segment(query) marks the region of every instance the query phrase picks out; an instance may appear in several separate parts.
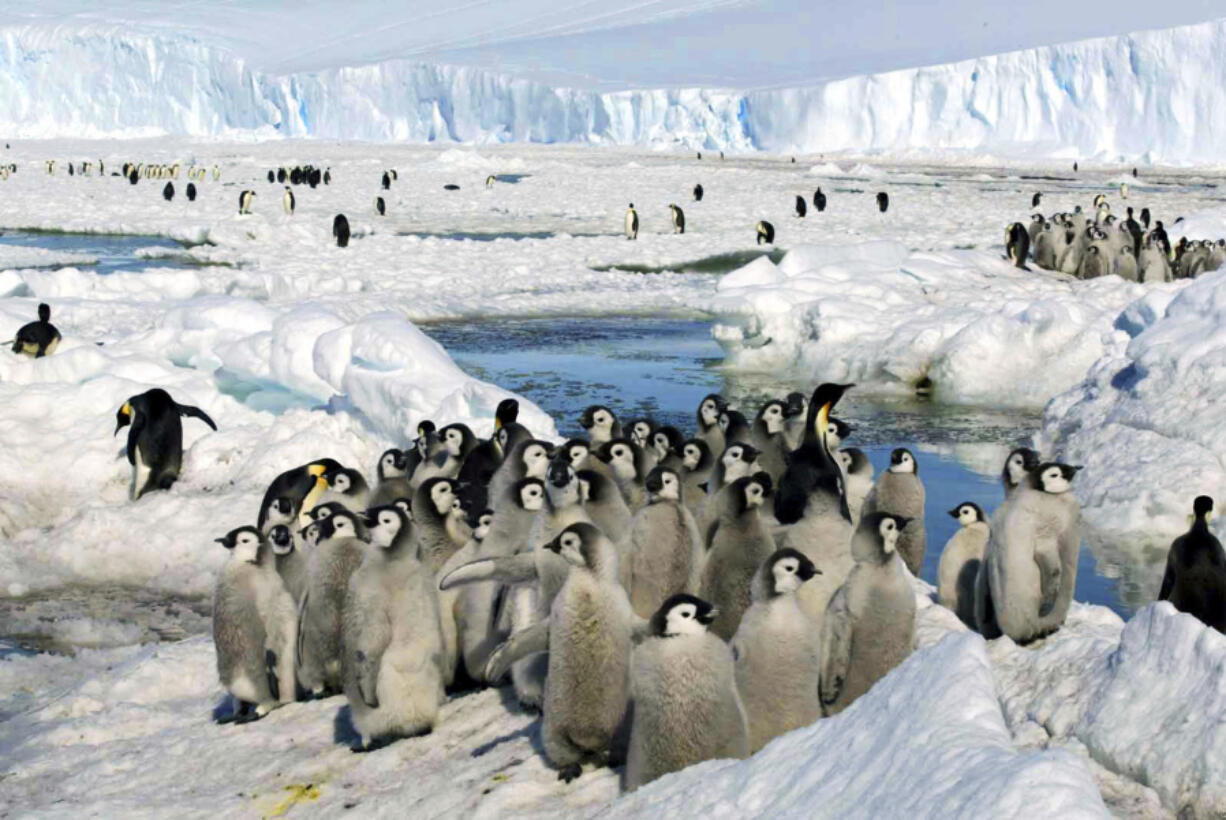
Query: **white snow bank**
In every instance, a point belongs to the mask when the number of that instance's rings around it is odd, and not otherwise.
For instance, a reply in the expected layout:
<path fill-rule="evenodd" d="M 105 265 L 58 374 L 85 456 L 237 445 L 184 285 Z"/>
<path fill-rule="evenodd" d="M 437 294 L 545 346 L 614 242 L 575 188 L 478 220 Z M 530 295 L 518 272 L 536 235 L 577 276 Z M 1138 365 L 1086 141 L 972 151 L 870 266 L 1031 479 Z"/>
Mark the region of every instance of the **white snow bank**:
<path fill-rule="evenodd" d="M 0 244 L 0 271 L 16 269 L 56 267 L 71 265 L 92 265 L 98 262 L 97 258 L 83 253 L 50 250 L 43 248 L 4 244 Z"/>
<path fill-rule="evenodd" d="M 713 333 L 725 348 L 732 368 L 768 372 L 785 366 L 798 369 L 819 381 L 855 382 L 881 392 L 912 394 L 923 379 L 931 381 L 934 396 L 944 401 L 1036 407 L 1080 381 L 1093 363 L 1125 342 L 1127 336 L 1113 325 L 1121 310 L 1148 292 L 1143 286 L 1108 277 L 1082 282 L 1060 274 L 1019 270 L 989 251 L 910 252 L 898 242 L 879 241 L 845 245 L 793 247 L 777 266 L 763 257 L 721 279 L 713 306 L 718 313 L 741 316 L 741 324 L 716 326 Z"/>

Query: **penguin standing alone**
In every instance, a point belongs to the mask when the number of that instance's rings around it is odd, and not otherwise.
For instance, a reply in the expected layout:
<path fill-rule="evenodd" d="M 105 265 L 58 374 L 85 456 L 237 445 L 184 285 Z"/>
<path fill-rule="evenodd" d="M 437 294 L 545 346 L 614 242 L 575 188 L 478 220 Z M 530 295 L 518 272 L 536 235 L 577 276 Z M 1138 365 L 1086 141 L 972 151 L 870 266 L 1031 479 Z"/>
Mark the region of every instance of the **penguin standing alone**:
<path fill-rule="evenodd" d="M 197 191 L 196 187 L 193 183 L 189 182 L 186 187 L 186 195 L 188 200 L 194 202 L 197 195 Z"/>
<path fill-rule="evenodd" d="M 1226 555 L 1220 542 L 1209 530 L 1208 524 L 1213 511 L 1213 500 L 1206 495 L 1195 498 L 1193 509 L 1193 521 L 1188 532 L 1174 540 L 1169 551 L 1167 564 L 1158 600 L 1169 601 L 1177 610 L 1194 616 L 1208 626 L 1226 634 Z"/>
<path fill-rule="evenodd" d="M 1014 222 L 1006 230 L 1006 257 L 1017 267 L 1023 270 L 1029 270 L 1025 264 L 1029 253 L 1030 237 L 1026 226 L 1019 222 Z"/>
<path fill-rule="evenodd" d="M 286 185 L 282 200 L 283 209 L 286 215 L 293 215 L 296 203 L 294 195 L 290 187 Z"/>
<path fill-rule="evenodd" d="M 154 388 L 145 393 L 130 397 L 117 412 L 116 434 L 131 423 L 125 453 L 132 467 L 130 498 L 135 501 L 148 491 L 169 489 L 178 478 L 182 461 L 182 416 L 199 418 L 216 431 L 218 427 L 204 411 L 196 407 L 177 404 L 165 390 Z"/>
<path fill-rule="evenodd" d="M 173 183 L 168 181 L 163 189 L 162 194 L 165 201 L 169 202 L 173 200 L 175 193 L 175 189 Z"/>
<path fill-rule="evenodd" d="M 820 186 L 816 190 L 813 197 L 813 202 L 814 206 L 819 213 L 825 210 L 827 203 L 827 198 Z"/>
<path fill-rule="evenodd" d="M 976 629 L 975 602 L 975 587 L 990 533 L 988 521 L 982 509 L 972 502 L 965 502 L 948 513 L 959 522 L 959 529 L 946 544 L 942 553 L 938 570 L 938 602 L 955 613 L 969 628 Z"/>
<path fill-rule="evenodd" d="M 693 191 L 693 197 L 695 201 L 702 201 L 704 194 L 704 190 L 702 184 L 695 184 Z"/>
<path fill-rule="evenodd" d="M 256 192 L 249 190 L 245 190 L 240 193 L 239 204 L 239 214 L 241 215 L 250 214 L 252 202 Z"/>
<path fill-rule="evenodd" d="M 1032 207 L 1039 207 L 1041 200 L 1042 196 L 1041 192 L 1036 192 L 1032 198 Z"/>
<path fill-rule="evenodd" d="M 386 212 L 386 207 L 385 202 L 382 196 L 377 196 L 375 203 L 375 208 L 379 216 L 384 216 Z"/>
<path fill-rule="evenodd" d="M 760 245 L 764 243 L 773 245 L 775 233 L 773 225 L 769 221 L 762 220 L 757 223 L 755 228 L 756 232 L 756 244 Z"/>
<path fill-rule="evenodd" d="M 12 352 L 38 358 L 52 354 L 56 349 L 61 340 L 61 333 L 50 323 L 51 311 L 50 306 L 41 302 L 38 306 L 38 321 L 25 324 L 18 330 L 11 347 Z"/>
<path fill-rule="evenodd" d="M 802 218 L 806 216 L 807 210 L 806 202 L 803 196 L 797 195 L 795 198 L 795 214 L 798 218 Z"/>
<path fill-rule="evenodd" d="M 334 217 L 333 226 L 333 236 L 336 240 L 337 246 L 343 248 L 348 246 L 350 235 L 350 229 L 348 221 L 344 214 L 338 214 Z"/>
<path fill-rule="evenodd" d="M 670 204 L 669 207 L 674 233 L 680 234 L 684 234 L 685 230 L 685 217 L 681 208 L 674 204 Z"/>
<path fill-rule="evenodd" d="M 625 231 L 627 239 L 632 240 L 636 239 L 639 228 L 639 218 L 632 202 L 630 203 L 625 216 Z"/>
<path fill-rule="evenodd" d="M 876 195 L 876 200 L 880 213 L 884 213 L 887 212 L 889 205 L 889 195 L 885 192 L 878 192 Z"/>

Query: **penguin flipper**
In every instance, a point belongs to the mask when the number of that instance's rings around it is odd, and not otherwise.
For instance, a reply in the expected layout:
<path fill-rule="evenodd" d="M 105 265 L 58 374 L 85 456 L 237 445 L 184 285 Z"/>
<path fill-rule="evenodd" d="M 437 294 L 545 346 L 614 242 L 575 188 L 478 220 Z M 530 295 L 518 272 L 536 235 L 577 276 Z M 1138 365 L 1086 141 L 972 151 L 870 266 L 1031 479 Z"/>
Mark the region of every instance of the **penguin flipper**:
<path fill-rule="evenodd" d="M 297 621 L 297 628 L 295 646 L 295 674 L 298 675 L 298 670 L 302 670 L 302 663 L 304 655 L 305 634 L 305 630 L 304 626 L 306 621 L 305 615 L 309 596 L 309 589 L 303 592 L 303 596 L 298 606 Z"/>
<path fill-rule="evenodd" d="M 130 423 L 126 452 L 130 465 L 136 466 L 137 449 L 140 436 L 143 432 L 145 424 L 145 413 L 137 413 Z M 141 488 L 136 488 L 138 492 Z"/>
<path fill-rule="evenodd" d="M 1156 599 L 1160 601 L 1169 600 L 1170 595 L 1173 590 L 1175 578 L 1172 563 L 1172 558 L 1169 556 L 1160 591 Z"/>
<path fill-rule="evenodd" d="M 374 709 L 379 708 L 379 700 L 377 694 L 377 685 L 379 670 L 380 658 L 373 658 L 359 649 L 355 654 L 357 665 L 357 684 L 361 698 L 368 707 Z"/>
<path fill-rule="evenodd" d="M 198 418 L 206 423 L 215 431 L 218 429 L 213 420 L 201 409 L 193 406 L 176 404 L 177 409 L 181 416 Z"/>
<path fill-rule="evenodd" d="M 280 700 L 280 690 L 279 681 L 277 675 L 277 663 L 278 659 L 276 653 L 271 649 L 266 649 L 265 656 L 265 668 L 268 686 L 273 699 Z"/>
<path fill-rule="evenodd" d="M 513 634 L 493 651 L 487 661 L 484 672 L 485 680 L 492 682 L 499 680 L 507 673 L 515 662 L 536 653 L 548 651 L 549 645 L 549 620 L 545 619 Z"/>
<path fill-rule="evenodd" d="M 819 680 L 819 699 L 825 707 L 837 702 L 845 680 L 850 662 L 851 638 L 850 616 L 845 588 L 841 588 L 829 604 L 823 621 L 822 658 Z"/>
<path fill-rule="evenodd" d="M 507 557 L 491 558 L 470 562 L 448 573 L 439 583 L 440 590 L 447 590 L 462 584 L 494 580 L 509 584 L 519 584 L 537 581 L 536 557 L 532 552 L 526 552 Z"/>
<path fill-rule="evenodd" d="M 1058 552 L 1054 555 L 1046 551 L 1036 549 L 1035 561 L 1038 566 L 1040 574 L 1040 603 L 1038 613 L 1040 617 L 1045 617 L 1054 609 L 1057 597 L 1059 593 L 1062 570 L 1062 565 L 1059 559 Z"/>

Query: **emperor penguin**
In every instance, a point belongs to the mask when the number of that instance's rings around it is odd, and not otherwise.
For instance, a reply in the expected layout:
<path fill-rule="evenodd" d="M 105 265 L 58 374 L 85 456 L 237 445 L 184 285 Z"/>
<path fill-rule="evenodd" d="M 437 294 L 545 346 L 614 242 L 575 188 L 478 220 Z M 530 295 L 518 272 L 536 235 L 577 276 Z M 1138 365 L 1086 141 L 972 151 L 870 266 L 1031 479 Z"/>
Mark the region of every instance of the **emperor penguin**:
<path fill-rule="evenodd" d="M 615 544 L 620 544 L 629 534 L 634 515 L 627 504 L 615 479 L 606 473 L 588 469 L 575 471 L 580 482 L 583 506 L 589 517 Z M 629 562 L 621 561 L 623 573 L 628 572 Z M 619 555 L 625 554 L 619 548 Z"/>
<path fill-rule="evenodd" d="M 823 714 L 829 716 L 842 711 L 910 655 L 913 647 L 916 609 L 915 594 L 899 560 L 896 545 L 907 520 L 881 511 L 864 515 L 851 544 L 855 565 L 830 603 L 822 625 L 822 658 L 819 691 Z"/>
<path fill-rule="evenodd" d="M 334 217 L 332 233 L 338 247 L 344 248 L 348 246 L 350 235 L 350 229 L 348 221 L 344 214 L 338 214 Z"/>
<path fill-rule="evenodd" d="M 1153 238 L 1152 234 L 1145 239 L 1138 257 L 1138 280 L 1143 283 L 1170 282 L 1173 278 L 1172 272 L 1167 255 L 1160 246 Z"/>
<path fill-rule="evenodd" d="M 295 208 L 295 198 L 292 190 L 289 186 L 285 186 L 285 190 L 282 199 L 283 210 L 286 215 L 293 215 Z"/>
<path fill-rule="evenodd" d="M 293 701 L 295 696 L 294 650 L 297 627 L 297 608 L 276 570 L 272 552 L 263 535 L 255 527 L 245 526 L 233 530 L 216 540 L 232 553 L 218 578 L 213 598 L 213 633 L 220 681 L 238 703 L 233 715 L 224 721 L 247 722 L 261 718 L 280 705 Z"/>
<path fill-rule="evenodd" d="M 807 211 L 807 207 L 805 197 L 796 194 L 795 199 L 795 215 L 799 218 L 805 218 Z"/>
<path fill-rule="evenodd" d="M 846 499 L 852 524 L 858 524 L 862 513 L 864 502 L 874 485 L 874 473 L 872 464 L 862 450 L 853 447 L 838 450 L 835 455 L 843 475 Z"/>
<path fill-rule="evenodd" d="M 271 482 L 264 495 L 258 514 L 257 526 L 262 532 L 266 530 L 269 512 L 274 501 L 278 499 L 286 499 L 293 509 L 292 518 L 299 518 L 310 512 L 317 504 L 327 488 L 326 482 L 322 478 L 327 471 L 341 469 L 340 463 L 331 458 L 322 458 L 281 473 Z M 303 522 L 309 524 L 309 517 Z"/>
<path fill-rule="evenodd" d="M 502 443 L 502 449 L 509 454 L 495 472 L 489 483 L 489 497 L 494 503 L 494 510 L 499 510 L 498 505 L 515 482 L 528 477 L 544 480 L 547 474 L 553 447 L 549 442 L 531 438 L 525 429 L 517 425 L 513 426 L 523 432 L 524 437 L 520 438 L 517 431 L 508 426 L 497 431 L 496 436 Z M 519 438 L 516 443 L 511 444 L 512 439 Z"/>
<path fill-rule="evenodd" d="M 270 528 L 267 538 L 275 558 L 275 567 L 286 589 L 290 594 L 296 610 L 305 592 L 308 574 L 308 560 L 296 543 L 290 527 L 286 524 L 278 524 Z"/>
<path fill-rule="evenodd" d="M 1188 531 L 1174 540 L 1169 551 L 1163 582 L 1157 600 L 1170 602 L 1178 610 L 1193 616 L 1209 627 L 1226 634 L 1226 554 L 1218 538 L 1209 531 L 1209 522 L 1213 513 L 1213 499 L 1207 496 L 1199 496 L 1194 500 L 1192 521 Z"/>
<path fill-rule="evenodd" d="M 509 398 L 500 401 L 495 410 L 494 425 L 494 433 L 489 439 L 475 440 L 468 448 L 457 478 L 462 487 L 470 487 L 476 485 L 482 488 L 487 488 L 493 476 L 503 461 L 506 455 L 498 439 L 498 433 L 509 425 L 517 423 L 519 408 L 517 399 Z M 464 451 L 463 430 L 460 430 L 461 438 L 461 450 Z"/>
<path fill-rule="evenodd" d="M 880 213 L 886 213 L 889 206 L 889 195 L 885 192 L 878 192 L 876 195 L 876 201 Z"/>
<path fill-rule="evenodd" d="M 632 202 L 630 204 L 625 216 L 625 231 L 627 239 L 632 240 L 637 239 L 639 227 L 639 218 Z"/>
<path fill-rule="evenodd" d="M 381 187 L 385 190 L 389 190 L 391 182 L 391 177 L 387 171 L 382 174 L 381 183 Z"/>
<path fill-rule="evenodd" d="M 670 425 L 663 425 L 654 431 L 651 436 L 651 441 L 648 448 L 654 457 L 655 465 L 678 471 L 682 465 L 682 457 L 681 452 L 685 443 L 684 437 L 678 429 Z"/>
<path fill-rule="evenodd" d="M 450 479 L 437 477 L 426 480 L 418 487 L 412 503 L 415 542 L 419 558 L 431 573 L 436 573 L 450 557 L 468 541 L 471 532 L 466 524 L 456 496 L 455 482 Z"/>
<path fill-rule="evenodd" d="M 385 216 L 386 212 L 386 204 L 384 198 L 381 196 L 377 196 L 375 202 L 375 210 L 379 216 Z"/>
<path fill-rule="evenodd" d="M 994 622 L 1001 632 L 1020 644 L 1029 643 L 1056 631 L 1063 622 L 1072 599 L 1080 544 L 1080 511 L 1075 496 L 1070 492 L 1072 479 L 1079 468 L 1048 461 L 1031 471 L 1027 482 L 998 511 L 993 521 L 991 538 L 985 553 L 984 567 Z M 984 637 L 993 637 L 992 631 L 982 629 L 983 619 L 979 618 Z"/>
<path fill-rule="evenodd" d="M 897 550 L 911 574 L 918 578 L 921 572 L 926 548 L 926 538 L 924 517 L 925 493 L 924 485 L 918 475 L 918 466 L 913 454 L 905 448 L 896 448 L 891 454 L 889 467 L 881 473 L 873 490 L 866 499 L 863 508 L 864 512 L 886 512 L 905 519 L 907 523 L 900 532 L 897 541 Z"/>
<path fill-rule="evenodd" d="M 827 204 L 827 197 L 819 186 L 816 190 L 813 197 L 813 202 L 814 206 L 819 213 L 824 212 Z"/>
<path fill-rule="evenodd" d="M 702 575 L 700 597 L 712 602 L 719 612 L 711 625 L 711 631 L 725 640 L 731 639 L 739 626 L 743 613 L 750 607 L 752 581 L 760 566 L 775 550 L 775 544 L 769 529 L 759 515 L 760 509 L 771 493 L 772 483 L 767 473 L 761 472 L 740 478 L 720 492 L 729 499 L 719 505 L 719 516 L 711 522 L 706 535 L 707 553 Z"/>
<path fill-rule="evenodd" d="M 808 397 L 801 392 L 793 391 L 785 398 L 785 432 L 786 442 L 789 452 L 798 448 L 802 442 L 804 435 L 808 405 Z"/>
<path fill-rule="evenodd" d="M 424 480 L 435 477 L 457 478 L 467 456 L 477 444 L 477 439 L 466 424 L 452 423 L 438 430 L 437 434 L 440 446 L 434 457 L 420 464 L 411 476 L 411 482 L 416 488 Z"/>
<path fill-rule="evenodd" d="M 702 399 L 696 411 L 696 421 L 697 425 L 695 437 L 705 442 L 710 452 L 714 456 L 722 454 L 726 446 L 723 430 L 719 423 L 721 414 L 727 409 L 727 401 L 721 396 L 717 394 L 709 394 Z"/>
<path fill-rule="evenodd" d="M 726 494 L 721 495 L 722 491 L 739 478 L 755 474 L 758 470 L 758 452 L 756 448 L 747 444 L 734 443 L 726 447 L 723 453 L 715 463 L 706 482 L 706 501 L 698 518 L 700 531 L 705 533 L 711 522 L 719 517 L 720 506 L 734 496 Z"/>
<path fill-rule="evenodd" d="M 1030 237 L 1026 226 L 1019 222 L 1015 222 L 1006 228 L 1006 256 L 1018 269 L 1029 270 L 1025 264 L 1029 253 Z"/>
<path fill-rule="evenodd" d="M 327 471 L 322 475 L 328 487 L 316 503 L 338 502 L 354 513 L 360 513 L 367 508 L 370 495 L 368 484 L 360 472 L 354 469 L 345 467 L 338 467 Z"/>
<path fill-rule="evenodd" d="M 492 174 L 487 176 L 485 183 L 485 188 L 492 188 L 496 181 L 496 176 Z"/>
<path fill-rule="evenodd" d="M 702 184 L 696 184 L 693 189 L 693 197 L 696 202 L 702 201 L 704 194 L 704 190 Z"/>
<path fill-rule="evenodd" d="M 311 554 L 306 591 L 300 606 L 300 618 L 297 643 L 298 674 L 304 690 L 315 698 L 341 691 L 342 633 L 342 616 L 350 578 L 362 563 L 367 552 L 365 523 L 348 510 L 340 509 L 310 526 L 317 528 L 317 541 Z"/>
<path fill-rule="evenodd" d="M 773 225 L 769 222 L 765 220 L 758 221 L 755 226 L 756 236 L 756 245 L 767 244 L 773 244 L 775 233 Z"/>
<path fill-rule="evenodd" d="M 677 234 L 685 234 L 685 217 L 684 213 L 680 207 L 674 204 L 669 205 L 671 219 L 673 227 L 673 232 Z"/>
<path fill-rule="evenodd" d="M 629 582 L 628 589 L 632 609 L 641 617 L 648 618 L 672 595 L 678 593 L 697 593 L 701 582 L 704 556 L 697 524 L 683 502 L 683 486 L 679 474 L 671 469 L 656 467 L 646 478 L 647 504 L 635 514 L 626 538 L 628 546 L 622 553 L 627 556 Z"/>
<path fill-rule="evenodd" d="M 820 572 L 806 556 L 793 549 L 780 549 L 767 559 L 754 577 L 751 606 L 747 609 L 731 642 L 735 665 L 737 689 L 745 706 L 749 725 L 750 753 L 755 753 L 773 739 L 794 729 L 812 724 L 821 717 L 818 684 L 821 666 L 821 635 L 817 626 L 800 608 L 796 594 L 802 585 Z"/>
<path fill-rule="evenodd" d="M 126 449 L 127 458 L 133 469 L 129 495 L 133 502 L 152 490 L 168 490 L 178 478 L 182 464 L 182 416 L 198 418 L 217 431 L 216 423 L 203 411 L 195 406 L 177 404 L 165 390 L 154 388 L 144 393 L 131 397 L 118 409 L 115 434 L 130 424 Z"/>
<path fill-rule="evenodd" d="M 245 190 L 240 193 L 239 204 L 239 214 L 242 215 L 250 214 L 255 192 L 250 190 Z"/>
<path fill-rule="evenodd" d="M 760 408 L 754 421 L 750 438 L 750 443 L 759 450 L 759 466 L 770 474 L 774 482 L 778 482 L 786 468 L 787 458 L 791 451 L 786 439 L 786 403 L 777 399 L 768 401 Z"/>
<path fill-rule="evenodd" d="M 647 471 L 644 451 L 627 438 L 615 438 L 601 445 L 597 453 L 598 458 L 607 465 L 621 493 L 631 511 L 638 511 L 646 502 L 644 484 Z M 621 534 L 609 533 L 610 538 L 617 538 Z"/>
<path fill-rule="evenodd" d="M 193 182 L 189 182 L 186 187 L 186 195 L 189 201 L 194 202 L 197 196 L 197 189 Z"/>
<path fill-rule="evenodd" d="M 736 443 L 750 444 L 752 440 L 752 430 L 747 419 L 743 414 L 736 410 L 728 408 L 721 413 L 719 422 L 723 431 L 726 447 Z"/>
<path fill-rule="evenodd" d="M 751 751 L 745 710 L 734 677 L 732 652 L 724 641 L 707 631 L 716 614 L 711 604 L 684 592 L 667 598 L 650 620 L 650 636 L 635 647 L 631 659 L 629 692 L 633 705 L 624 787 L 628 792 L 667 774 L 710 759 L 744 759 Z"/>
<path fill-rule="evenodd" d="M 324 170 L 322 177 L 322 181 L 324 185 L 330 185 L 332 177 L 329 167 Z"/>
<path fill-rule="evenodd" d="M 349 579 L 343 606 L 341 679 L 362 748 L 432 731 L 444 699 L 444 672 L 439 663 L 443 653 L 440 618 L 433 574 L 418 560 L 408 517 L 394 505 L 376 507 L 365 513 L 372 548 Z"/>
<path fill-rule="evenodd" d="M 62 338 L 57 328 L 50 323 L 51 313 L 50 306 L 45 303 L 40 303 L 37 308 L 38 320 L 24 325 L 18 330 L 11 347 L 13 353 L 38 358 L 54 353 Z"/>
<path fill-rule="evenodd" d="M 219 181 L 221 176 L 221 170 L 219 166 L 215 165 L 212 168 L 212 177 L 213 181 Z"/>
<path fill-rule="evenodd" d="M 162 194 L 165 201 L 169 202 L 173 200 L 175 193 L 175 189 L 173 183 L 168 181 L 163 189 Z"/>
<path fill-rule="evenodd" d="M 682 480 L 682 494 L 683 502 L 696 520 L 706 500 L 706 487 L 715 463 L 710 449 L 704 440 L 695 438 L 687 441 L 682 445 L 680 473 Z"/>
<path fill-rule="evenodd" d="M 414 491 L 407 476 L 407 457 L 404 451 L 397 448 L 390 448 L 382 454 L 377 465 L 376 473 L 377 481 L 376 488 L 369 501 L 372 506 L 380 506 L 392 503 L 398 498 L 412 498 Z"/>
<path fill-rule="evenodd" d="M 1032 203 L 1031 207 L 1036 208 L 1040 206 L 1042 196 L 1041 192 L 1036 192 L 1032 198 Z"/>
<path fill-rule="evenodd" d="M 587 431 L 592 449 L 595 450 L 611 440 L 624 438 L 624 434 L 615 414 L 609 409 L 601 405 L 592 405 L 584 410 L 580 418 L 580 425 Z"/>
<path fill-rule="evenodd" d="M 948 513 L 959 522 L 959 528 L 946 544 L 942 552 L 938 570 L 938 602 L 955 613 L 964 624 L 973 629 L 978 628 L 975 613 L 975 588 L 990 534 L 990 527 L 984 511 L 974 502 L 964 502 Z"/>
<path fill-rule="evenodd" d="M 1039 465 L 1038 453 L 1027 447 L 1019 447 L 1011 451 L 1007 457 L 1001 475 L 1002 483 L 1006 499 L 1010 498 L 1019 486 L 1028 479 L 1029 474 Z"/>
<path fill-rule="evenodd" d="M 270 184 L 275 182 L 276 180 L 274 171 L 270 169 L 267 173 L 267 180 Z"/>

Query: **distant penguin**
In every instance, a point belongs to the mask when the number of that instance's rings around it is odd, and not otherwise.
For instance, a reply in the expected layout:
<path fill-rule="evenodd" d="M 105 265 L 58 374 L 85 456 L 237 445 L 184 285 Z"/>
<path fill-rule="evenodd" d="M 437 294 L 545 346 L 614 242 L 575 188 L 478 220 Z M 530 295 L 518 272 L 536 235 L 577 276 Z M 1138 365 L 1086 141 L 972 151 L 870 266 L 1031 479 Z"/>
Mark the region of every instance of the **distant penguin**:
<path fill-rule="evenodd" d="M 632 202 L 630 203 L 625 216 L 625 232 L 627 239 L 633 240 L 637 238 L 639 227 L 639 218 Z"/>
<path fill-rule="evenodd" d="M 1073 170 L 1074 172 L 1078 172 L 1079 168 L 1079 164 L 1075 161 L 1073 164 Z"/>
<path fill-rule="evenodd" d="M 456 184 L 450 183 L 444 185 L 442 189 L 449 191 L 455 191 L 460 190 L 460 186 Z"/>
<path fill-rule="evenodd" d="M 216 431 L 218 427 L 205 412 L 197 407 L 177 404 L 164 389 L 154 388 L 144 393 L 130 397 L 117 412 L 116 434 L 126 426 L 130 426 L 126 448 L 126 455 L 132 467 L 130 498 L 136 500 L 146 493 L 155 490 L 168 490 L 178 478 L 182 463 L 182 416 L 199 418 Z"/>
<path fill-rule="evenodd" d="M 375 202 L 375 209 L 379 216 L 384 216 L 386 212 L 386 206 L 384 198 L 381 196 L 377 196 Z"/>
<path fill-rule="evenodd" d="M 250 190 L 245 190 L 240 193 L 239 204 L 239 215 L 251 214 L 251 208 L 255 192 Z"/>
<path fill-rule="evenodd" d="M 139 180 L 139 176 L 137 170 L 134 168 L 132 168 L 127 176 L 130 184 L 135 186 Z"/>
<path fill-rule="evenodd" d="M 878 192 L 876 195 L 876 201 L 880 212 L 883 213 L 887 212 L 889 205 L 889 195 L 885 192 Z"/>
<path fill-rule="evenodd" d="M 279 706 L 295 699 L 295 641 L 297 629 L 297 607 L 277 572 L 272 551 L 264 536 L 253 526 L 236 528 L 217 540 L 232 554 L 218 577 L 213 600 L 213 635 L 220 681 L 237 702 L 237 710 L 219 722 L 246 723 L 263 717 Z"/>
<path fill-rule="evenodd" d="M 681 594 L 668 598 L 650 619 L 650 636 L 634 649 L 631 662 L 629 694 L 633 705 L 624 789 L 630 792 L 662 776 L 708 760 L 746 758 L 750 752 L 747 719 L 734 675 L 732 654 L 727 644 L 707 630 L 715 615 L 712 605 L 691 595 Z"/>
<path fill-rule="evenodd" d="M 343 248 L 348 246 L 350 237 L 350 227 L 347 219 L 344 214 L 337 214 L 334 218 L 332 231 L 333 235 L 336 240 L 337 247 Z"/>
<path fill-rule="evenodd" d="M 221 170 L 219 166 L 215 165 L 212 168 L 212 177 L 213 181 L 219 181 L 221 176 Z"/>
<path fill-rule="evenodd" d="M 276 180 L 274 171 L 269 170 L 267 174 L 267 179 L 269 183 L 275 183 Z"/>
<path fill-rule="evenodd" d="M 1170 602 L 1178 610 L 1193 616 L 1208 626 L 1226 634 L 1226 554 L 1218 538 L 1211 533 L 1208 525 L 1213 512 L 1213 499 L 1207 496 L 1198 496 L 1194 502 L 1192 523 L 1187 533 L 1176 538 L 1170 548 L 1162 585 L 1157 600 Z"/>
<path fill-rule="evenodd" d="M 38 358 L 54 353 L 61 340 L 61 333 L 50 323 L 51 311 L 50 306 L 41 302 L 38 306 L 38 320 L 24 325 L 18 330 L 11 347 L 13 353 Z"/>
<path fill-rule="evenodd" d="M 959 522 L 959 528 L 946 544 L 941 555 L 938 572 L 938 602 L 955 613 L 969 628 L 976 628 L 975 606 L 974 601 L 976 581 L 981 567 L 990 532 L 988 521 L 982 509 L 972 502 L 965 502 L 948 513 Z"/>
<path fill-rule="evenodd" d="M 283 183 L 287 181 L 288 175 L 286 168 L 282 167 L 278 169 L 276 178 L 278 182 Z"/>
<path fill-rule="evenodd" d="M 756 237 L 756 244 L 760 245 L 764 243 L 773 245 L 775 233 L 773 225 L 769 221 L 761 220 L 755 225 Z"/>
<path fill-rule="evenodd" d="M 173 183 L 168 181 L 163 189 L 162 194 L 165 201 L 169 202 L 173 200 L 175 193 L 175 189 Z"/>
<path fill-rule="evenodd" d="M 390 189 L 391 179 L 390 175 L 385 171 L 382 175 L 381 181 L 381 185 L 384 190 Z"/>
<path fill-rule="evenodd" d="M 818 683 L 821 667 L 821 635 L 815 624 L 800 608 L 796 595 L 801 586 L 820 572 L 806 556 L 792 548 L 777 551 L 763 563 L 753 581 L 752 604 L 744 614 L 731 643 L 735 663 L 737 688 L 745 707 L 749 725 L 750 753 L 755 753 L 773 739 L 794 729 L 811 724 L 821 717 Z"/>
<path fill-rule="evenodd" d="M 1134 168 L 1133 166 L 1132 173 L 1133 178 L 1138 178 L 1138 170 L 1135 166 Z"/>
<path fill-rule="evenodd" d="M 332 178 L 332 176 L 330 172 L 330 168 L 326 168 L 322 176 L 322 181 L 324 185 L 330 185 Z"/>
<path fill-rule="evenodd" d="M 289 186 L 286 186 L 282 199 L 283 210 L 286 215 L 293 215 L 296 203 L 293 192 Z"/>
<path fill-rule="evenodd" d="M 189 201 L 193 202 L 196 200 L 197 192 L 196 186 L 191 182 L 189 182 L 186 187 L 186 195 Z"/>
<path fill-rule="evenodd" d="M 845 582 L 830 602 L 823 621 L 819 694 L 824 714 L 828 716 L 841 712 L 908 657 L 913 649 L 916 611 L 915 594 L 899 563 L 896 544 L 906 519 L 876 511 L 863 517 L 853 538 L 851 550 L 855 563 Z"/>
<path fill-rule="evenodd" d="M 669 205 L 672 224 L 674 233 L 679 234 L 684 234 L 685 230 L 685 218 L 684 213 L 681 208 L 674 204 Z"/>
<path fill-rule="evenodd" d="M 805 217 L 807 212 L 807 206 L 804 197 L 796 194 L 795 201 L 795 213 L 796 217 L 801 218 Z"/>
<path fill-rule="evenodd" d="M 813 205 L 819 213 L 825 210 L 827 203 L 827 197 L 819 186 L 816 190 L 813 196 Z"/>
<path fill-rule="evenodd" d="M 704 190 L 702 184 L 695 184 L 693 191 L 693 196 L 694 200 L 699 202 L 702 201 L 704 194 Z"/>
<path fill-rule="evenodd" d="M 1025 270 L 1029 270 L 1025 264 L 1029 253 L 1030 237 L 1026 226 L 1019 222 L 1014 222 L 1006 229 L 1006 256 L 1016 267 Z"/>
<path fill-rule="evenodd" d="M 1087 247 L 1076 275 L 1083 280 L 1098 278 L 1110 274 L 1109 261 L 1105 258 L 1098 244 L 1092 244 Z"/>
<path fill-rule="evenodd" d="M 1147 207 L 1143 207 L 1140 214 L 1140 221 L 1144 229 L 1148 231 L 1151 218 L 1150 210 Z"/>
<path fill-rule="evenodd" d="M 1036 208 L 1040 206 L 1042 196 L 1041 192 L 1035 192 L 1032 198 L 1032 208 Z"/>
<path fill-rule="evenodd" d="M 1120 184 L 1120 191 L 1121 199 L 1128 199 L 1129 185 L 1125 182 Z"/>
<path fill-rule="evenodd" d="M 913 454 L 904 447 L 892 450 L 889 467 L 880 474 L 876 485 L 866 500 L 863 509 L 865 515 L 871 512 L 884 512 L 905 519 L 907 523 L 899 532 L 897 540 L 897 551 L 912 575 L 918 578 L 921 572 L 926 548 L 926 540 L 924 516 L 925 500 L 925 488 L 918 474 L 918 465 Z"/>

